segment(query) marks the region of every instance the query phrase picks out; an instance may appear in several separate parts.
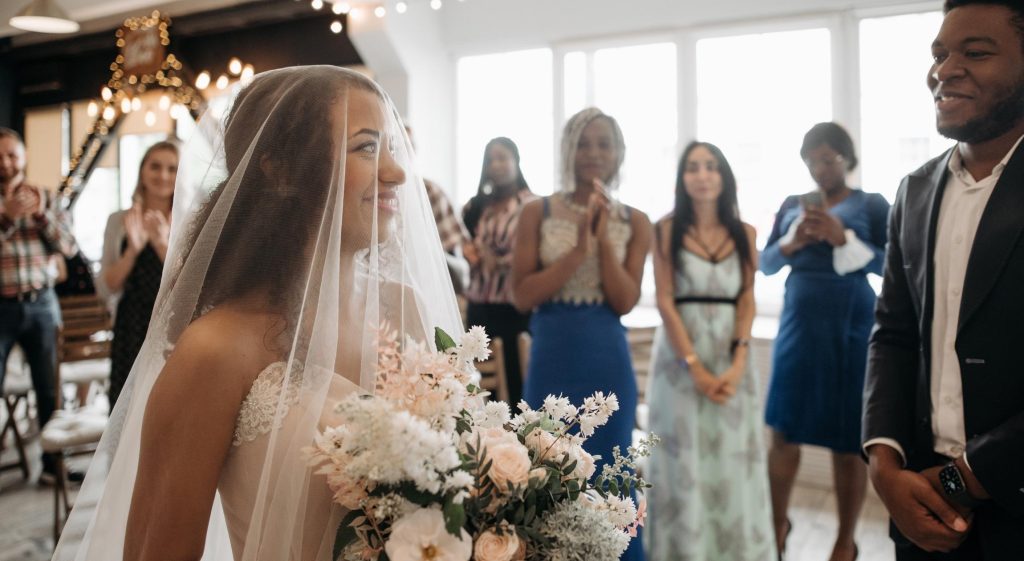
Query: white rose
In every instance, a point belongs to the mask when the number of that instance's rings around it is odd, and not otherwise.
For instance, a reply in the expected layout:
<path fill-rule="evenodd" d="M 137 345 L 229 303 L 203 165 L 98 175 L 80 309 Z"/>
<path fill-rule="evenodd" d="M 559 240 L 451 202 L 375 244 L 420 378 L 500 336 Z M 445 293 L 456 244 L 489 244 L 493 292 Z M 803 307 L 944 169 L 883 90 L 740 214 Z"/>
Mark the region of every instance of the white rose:
<path fill-rule="evenodd" d="M 456 537 L 447 532 L 442 512 L 437 509 L 421 508 L 399 519 L 392 527 L 391 537 L 385 544 L 385 550 L 391 561 L 469 561 L 473 552 L 472 539 L 465 530 L 461 530 L 461 537 Z"/>
<path fill-rule="evenodd" d="M 474 548 L 474 561 L 512 561 L 516 556 L 519 550 L 520 541 L 517 535 L 513 532 L 509 532 L 502 535 L 498 535 L 492 530 L 488 530 L 478 538 Z"/>
<path fill-rule="evenodd" d="M 523 445 L 517 442 L 513 444 L 507 443 L 487 447 L 487 459 L 491 464 L 488 476 L 497 487 L 499 492 L 507 492 L 509 482 L 515 487 L 526 485 L 530 476 L 531 462 L 528 451 Z"/>

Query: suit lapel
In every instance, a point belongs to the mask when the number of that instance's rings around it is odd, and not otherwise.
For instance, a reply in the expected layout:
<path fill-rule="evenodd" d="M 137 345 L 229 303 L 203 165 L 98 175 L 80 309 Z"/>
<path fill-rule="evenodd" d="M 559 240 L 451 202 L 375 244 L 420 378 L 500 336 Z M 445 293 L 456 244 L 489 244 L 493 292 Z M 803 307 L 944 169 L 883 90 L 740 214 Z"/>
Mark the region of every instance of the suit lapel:
<path fill-rule="evenodd" d="M 931 326 L 933 310 L 934 276 L 934 254 L 939 211 L 948 176 L 948 162 L 953 150 L 950 150 L 942 157 L 935 160 L 934 167 L 919 175 L 911 175 L 908 180 L 906 216 L 912 219 L 904 225 L 917 225 L 922 229 L 916 232 L 905 232 L 904 259 L 910 267 L 911 280 L 920 298 L 920 326 L 921 339 L 926 350 L 925 359 L 930 360 Z"/>
<path fill-rule="evenodd" d="M 1024 226 L 1024 150 L 1017 149 L 1009 161 L 994 189 L 982 215 L 968 262 L 958 324 L 958 333 L 982 304 L 996 282 L 1019 239 Z"/>

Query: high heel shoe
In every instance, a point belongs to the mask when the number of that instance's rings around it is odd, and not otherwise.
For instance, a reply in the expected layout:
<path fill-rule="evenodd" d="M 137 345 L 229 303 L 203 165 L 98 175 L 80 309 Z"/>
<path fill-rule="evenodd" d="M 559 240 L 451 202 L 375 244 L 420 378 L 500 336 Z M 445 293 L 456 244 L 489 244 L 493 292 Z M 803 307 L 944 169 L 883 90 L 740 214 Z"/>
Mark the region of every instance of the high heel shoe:
<path fill-rule="evenodd" d="M 784 535 L 782 542 L 780 548 L 779 546 L 778 561 L 783 561 L 783 556 L 785 552 L 787 542 L 792 529 L 792 522 L 790 518 L 787 518 L 786 523 L 786 531 Z"/>

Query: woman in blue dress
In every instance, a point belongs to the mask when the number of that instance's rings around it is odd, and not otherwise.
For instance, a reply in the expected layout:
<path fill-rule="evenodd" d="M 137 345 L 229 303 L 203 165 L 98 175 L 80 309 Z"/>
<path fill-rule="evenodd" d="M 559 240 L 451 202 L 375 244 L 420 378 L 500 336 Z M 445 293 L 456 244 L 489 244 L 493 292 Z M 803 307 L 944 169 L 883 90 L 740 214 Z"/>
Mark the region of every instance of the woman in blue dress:
<path fill-rule="evenodd" d="M 623 135 L 615 120 L 594 107 L 575 114 L 564 127 L 562 143 L 562 185 L 559 193 L 526 204 L 520 217 L 513 260 L 514 303 L 521 312 L 533 311 L 530 328 L 533 339 L 523 397 L 532 407 L 539 407 L 548 394 L 567 396 L 575 406 L 597 391 L 616 394 L 620 407 L 608 424 L 598 429 L 585 445 L 589 453 L 602 456 L 597 467 L 612 460 L 612 447 L 619 446 L 624 455 L 631 442 L 637 402 L 637 386 L 621 316 L 629 312 L 639 299 L 644 264 L 651 237 L 651 226 L 647 216 L 610 198 L 608 186 L 614 186 L 624 157 Z M 642 545 L 635 538 L 622 559 L 642 560 Z"/>
<path fill-rule="evenodd" d="M 769 465 L 775 531 L 781 554 L 791 527 L 787 514 L 793 483 L 800 461 L 800 443 L 831 448 L 839 519 L 839 528 L 830 561 L 848 561 L 858 557 L 854 534 L 866 491 L 866 467 L 859 456 L 861 410 L 868 337 L 873 324 L 873 310 L 876 296 L 867 279 L 868 273 L 882 274 L 889 204 L 881 195 L 866 193 L 846 185 L 846 176 L 858 163 L 849 133 L 835 123 L 819 123 L 806 134 L 800 152 L 818 189 L 805 195 L 788 197 L 778 212 L 771 235 L 761 257 L 761 270 L 770 276 L 789 266 L 783 310 L 773 352 L 772 374 L 766 407 L 766 423 L 773 429 Z"/>

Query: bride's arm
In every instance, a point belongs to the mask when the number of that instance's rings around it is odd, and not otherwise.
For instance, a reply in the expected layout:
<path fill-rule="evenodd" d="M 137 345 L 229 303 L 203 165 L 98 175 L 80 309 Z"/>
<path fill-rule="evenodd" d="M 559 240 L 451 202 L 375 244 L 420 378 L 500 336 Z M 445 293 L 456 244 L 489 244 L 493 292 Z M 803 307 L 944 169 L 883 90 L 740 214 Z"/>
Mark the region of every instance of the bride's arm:
<path fill-rule="evenodd" d="M 124 561 L 160 560 L 164 561 L 197 560 L 202 557 L 209 518 L 221 469 L 230 448 L 237 416 L 244 393 L 246 374 L 241 371 L 249 360 L 238 341 L 225 341 L 225 322 L 207 316 L 192 324 L 182 335 L 155 383 L 147 403 L 142 429 L 139 464 L 127 525 L 124 547 Z"/>

